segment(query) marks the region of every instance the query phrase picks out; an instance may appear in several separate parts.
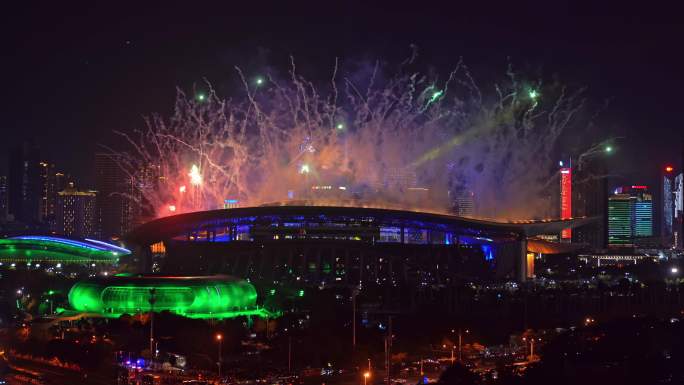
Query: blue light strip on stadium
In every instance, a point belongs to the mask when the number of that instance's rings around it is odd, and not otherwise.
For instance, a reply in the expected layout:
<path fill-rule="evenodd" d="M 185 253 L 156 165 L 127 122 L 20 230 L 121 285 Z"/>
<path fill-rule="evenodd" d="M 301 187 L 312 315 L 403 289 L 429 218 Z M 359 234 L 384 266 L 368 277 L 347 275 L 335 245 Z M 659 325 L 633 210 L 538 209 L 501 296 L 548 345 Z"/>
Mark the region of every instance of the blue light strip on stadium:
<path fill-rule="evenodd" d="M 94 243 L 91 243 L 56 237 L 46 236 L 18 236 L 9 238 L 7 239 L 28 240 L 32 240 L 57 243 L 99 251 L 118 252 L 122 252 L 130 254 L 129 250 L 112 245 L 102 242 L 94 242 L 91 240 L 87 240 Z"/>
<path fill-rule="evenodd" d="M 46 236 L 18 236 L 9 238 L 9 239 L 28 240 L 34 240 L 39 241 L 59 243 L 76 247 L 86 248 L 88 249 L 100 251 L 111 251 L 103 247 L 82 242 L 68 239 Z"/>
<path fill-rule="evenodd" d="M 105 242 L 97 240 L 86 238 L 85 239 L 86 241 L 98 244 L 106 247 L 123 253 L 129 254 L 132 252 L 129 250 L 124 248 Z"/>

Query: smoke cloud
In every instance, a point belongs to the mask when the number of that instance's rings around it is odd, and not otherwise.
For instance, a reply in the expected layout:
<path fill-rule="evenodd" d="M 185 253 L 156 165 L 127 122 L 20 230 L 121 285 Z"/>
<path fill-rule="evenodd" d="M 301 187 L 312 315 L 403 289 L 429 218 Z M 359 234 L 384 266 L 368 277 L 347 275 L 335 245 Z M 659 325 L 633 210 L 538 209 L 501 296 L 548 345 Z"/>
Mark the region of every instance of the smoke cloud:
<path fill-rule="evenodd" d="M 179 90 L 172 116 L 149 115 L 143 130 L 120 134 L 128 140 L 128 148 L 111 152 L 132 182 L 125 194 L 155 217 L 234 205 L 293 204 L 348 205 L 449 212 L 457 205 L 464 216 L 505 219 L 548 216 L 548 199 L 558 160 L 554 154 L 560 134 L 585 122 L 577 117 L 584 108 L 583 89 L 570 90 L 558 84 L 546 85 L 540 81 L 525 81 L 508 68 L 498 82 L 479 86 L 463 61 L 456 63 L 448 76 L 441 78 L 412 70 L 413 57 L 392 71 L 375 63 L 368 71 L 345 73 L 336 62 L 328 81 L 316 84 L 298 72 L 294 59 L 287 76 L 247 77 L 239 67 L 234 70 L 243 88 L 236 98 L 222 98 L 208 85 L 190 94 Z"/>

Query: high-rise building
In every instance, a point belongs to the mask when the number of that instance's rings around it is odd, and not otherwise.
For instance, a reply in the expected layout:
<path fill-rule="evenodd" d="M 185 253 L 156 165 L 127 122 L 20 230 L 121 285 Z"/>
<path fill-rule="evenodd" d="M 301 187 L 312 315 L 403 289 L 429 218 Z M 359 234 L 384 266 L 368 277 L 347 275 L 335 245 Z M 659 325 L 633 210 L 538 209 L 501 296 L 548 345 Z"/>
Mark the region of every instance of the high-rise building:
<path fill-rule="evenodd" d="M 96 153 L 95 158 L 96 190 L 98 191 L 97 204 L 98 220 L 100 233 L 103 238 L 119 238 L 130 230 L 131 220 L 131 211 L 129 200 L 125 195 L 131 191 L 130 178 L 128 178 L 120 167 L 114 155 L 102 153 Z"/>
<path fill-rule="evenodd" d="M 87 237 L 97 237 L 96 195 L 96 191 L 78 191 L 71 182 L 65 190 L 58 192 L 56 208 L 55 231 L 62 235 L 84 238 Z"/>
<path fill-rule="evenodd" d="M 8 211 L 12 218 L 17 221 L 27 223 L 37 223 L 40 219 L 41 184 L 40 181 L 40 160 L 38 147 L 33 142 L 25 142 L 20 145 L 10 150 L 9 156 L 8 201 Z"/>
<path fill-rule="evenodd" d="M 598 217 L 598 220 L 572 230 L 572 242 L 587 245 L 595 249 L 603 249 L 607 246 L 608 230 L 608 187 L 605 166 L 601 157 L 587 161 L 580 167 L 573 169 L 573 185 L 572 192 L 573 198 L 572 209 L 573 217 Z"/>
<path fill-rule="evenodd" d="M 129 195 L 135 197 L 135 202 L 140 202 L 135 204 L 131 202 L 132 207 L 131 211 L 131 226 L 137 226 L 155 217 L 154 207 L 152 202 L 148 202 L 146 198 L 147 194 L 146 191 L 160 189 L 160 184 L 167 183 L 166 177 L 162 174 L 160 166 L 151 164 L 139 170 L 133 181 L 126 183 L 129 190 Z M 195 199 L 200 200 L 199 196 L 197 193 Z"/>
<path fill-rule="evenodd" d="M 57 190 L 55 164 L 50 162 L 42 161 L 40 164 L 40 189 L 41 187 L 40 213 L 39 220 L 42 222 L 48 223 L 54 220 L 57 192 L 62 190 Z"/>
<path fill-rule="evenodd" d="M 7 220 L 8 208 L 8 185 L 6 176 L 0 176 L 0 222 L 3 222 Z"/>
<path fill-rule="evenodd" d="M 414 168 L 410 167 L 391 167 L 387 169 L 381 182 L 381 187 L 393 191 L 399 191 L 403 192 L 410 188 L 417 187 L 417 174 Z"/>
<path fill-rule="evenodd" d="M 561 219 L 568 219 L 572 218 L 572 168 L 568 167 L 564 167 L 560 169 L 560 214 Z M 561 240 L 570 240 L 572 237 L 572 232 L 570 228 L 561 230 Z"/>
<path fill-rule="evenodd" d="M 632 188 L 639 187 L 639 189 L 632 194 L 636 196 L 636 200 L 634 208 L 635 210 L 635 237 L 653 237 L 653 200 L 652 195 L 647 191 L 646 186 L 632 186 Z"/>
<path fill-rule="evenodd" d="M 661 200 L 661 208 L 659 211 L 660 216 L 659 220 L 660 230 L 660 234 L 663 246 L 671 247 L 673 244 L 673 228 L 675 212 L 674 208 L 674 168 L 671 166 L 666 166 L 663 171 L 662 179 Z"/>
<path fill-rule="evenodd" d="M 674 209 L 673 232 L 673 246 L 677 248 L 682 248 L 684 241 L 683 237 L 684 223 L 684 173 L 679 173 L 674 180 Z"/>
<path fill-rule="evenodd" d="M 633 185 L 630 187 L 620 187 L 616 189 L 615 194 L 609 198 L 609 244 L 612 246 L 633 246 L 639 243 L 640 238 L 647 238 L 653 236 L 653 199 L 652 194 L 648 191 L 648 187 L 644 185 Z"/>
<path fill-rule="evenodd" d="M 455 215 L 463 217 L 473 217 L 475 213 L 474 193 L 471 191 L 463 190 L 453 192 L 449 191 L 449 195 L 451 202 L 452 208 L 451 210 Z"/>
<path fill-rule="evenodd" d="M 70 175 L 66 174 L 62 172 L 56 172 L 55 175 L 55 188 L 57 192 L 62 191 L 68 187 L 70 182 L 74 182 Z"/>
<path fill-rule="evenodd" d="M 634 243 L 634 205 L 636 198 L 628 194 L 617 193 L 609 198 L 608 207 L 608 218 L 609 236 L 608 240 L 609 246 L 632 246 Z"/>

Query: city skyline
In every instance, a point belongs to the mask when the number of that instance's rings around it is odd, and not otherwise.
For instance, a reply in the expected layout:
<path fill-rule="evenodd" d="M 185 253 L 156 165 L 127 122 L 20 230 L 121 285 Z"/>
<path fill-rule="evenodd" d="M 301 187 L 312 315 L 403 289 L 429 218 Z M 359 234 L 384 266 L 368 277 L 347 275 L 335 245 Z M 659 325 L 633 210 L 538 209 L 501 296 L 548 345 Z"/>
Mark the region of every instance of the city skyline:
<path fill-rule="evenodd" d="M 0 278 L 0 385 L 112 385 L 401 385 L 684 384 L 684 131 L 679 111 L 684 87 L 681 12 L 654 4 L 621 2 L 393 3 L 330 1 L 253 3 L 11 3 L 0 14 L 3 86 L 0 100 Z"/>

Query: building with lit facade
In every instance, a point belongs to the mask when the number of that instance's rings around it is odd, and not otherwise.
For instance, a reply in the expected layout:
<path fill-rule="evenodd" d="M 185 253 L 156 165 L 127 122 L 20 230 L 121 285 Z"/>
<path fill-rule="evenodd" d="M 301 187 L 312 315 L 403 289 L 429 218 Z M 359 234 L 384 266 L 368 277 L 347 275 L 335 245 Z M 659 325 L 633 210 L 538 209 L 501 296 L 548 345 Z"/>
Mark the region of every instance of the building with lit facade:
<path fill-rule="evenodd" d="M 634 206 L 635 212 L 635 237 L 653 237 L 653 199 L 652 194 L 648 193 L 645 189 L 635 194 L 637 199 Z"/>
<path fill-rule="evenodd" d="M 636 199 L 629 194 L 615 194 L 609 198 L 608 207 L 608 221 L 609 235 L 608 242 L 609 246 L 632 246 L 634 241 L 634 223 L 634 206 Z"/>
<path fill-rule="evenodd" d="M 57 183 L 57 174 L 54 163 L 46 161 L 39 162 L 40 168 L 40 216 L 39 220 L 42 222 L 49 223 L 54 221 L 55 212 L 57 197 L 58 188 Z"/>
<path fill-rule="evenodd" d="M 454 191 L 454 192 L 449 191 L 449 197 L 452 205 L 452 209 L 451 211 L 454 215 L 462 217 L 473 217 L 475 214 L 475 200 L 474 193 L 471 191 L 463 190 Z"/>
<path fill-rule="evenodd" d="M 674 197 L 674 168 L 671 166 L 666 166 L 663 171 L 662 181 L 661 199 L 659 225 L 660 223 L 660 235 L 664 246 L 671 247 L 673 244 L 673 236 L 675 212 Z"/>
<path fill-rule="evenodd" d="M 415 169 L 408 167 L 404 168 L 391 167 L 387 169 L 380 182 L 380 188 L 396 191 L 404 191 L 409 188 L 417 187 L 417 174 Z"/>
<path fill-rule="evenodd" d="M 609 226 L 609 246 L 635 246 L 641 238 L 648 238 L 653 236 L 653 197 L 648 191 L 647 186 L 639 185 L 634 185 L 630 187 L 620 187 L 616 190 L 614 195 L 609 198 L 608 216 Z"/>
<path fill-rule="evenodd" d="M 55 224 L 55 230 L 58 234 L 73 237 L 89 238 L 98 236 L 96 201 L 97 194 L 93 191 L 78 191 L 72 184 L 64 190 L 59 192 L 57 198 Z"/>
<path fill-rule="evenodd" d="M 186 213 L 153 220 L 138 227 L 126 236 L 126 246 L 134 248 L 141 271 L 177 275 L 228 274 L 248 279 L 252 282 L 275 282 L 317 286 L 335 286 L 378 285 L 390 287 L 405 285 L 414 288 L 433 285 L 448 285 L 466 281 L 493 279 L 525 280 L 528 276 L 526 245 L 528 236 L 560 231 L 562 228 L 585 224 L 591 220 L 549 221 L 518 223 L 501 223 L 421 212 L 355 207 L 313 206 L 262 206 Z"/>
<path fill-rule="evenodd" d="M 677 248 L 682 248 L 684 244 L 684 173 L 679 173 L 674 180 L 674 205 L 673 236 L 673 246 Z"/>
<path fill-rule="evenodd" d="M 572 167 L 562 167 L 560 170 L 560 219 L 567 219 L 572 218 L 573 214 L 572 209 Z M 571 240 L 572 236 L 572 232 L 571 229 L 563 229 L 561 233 L 561 240 Z"/>

